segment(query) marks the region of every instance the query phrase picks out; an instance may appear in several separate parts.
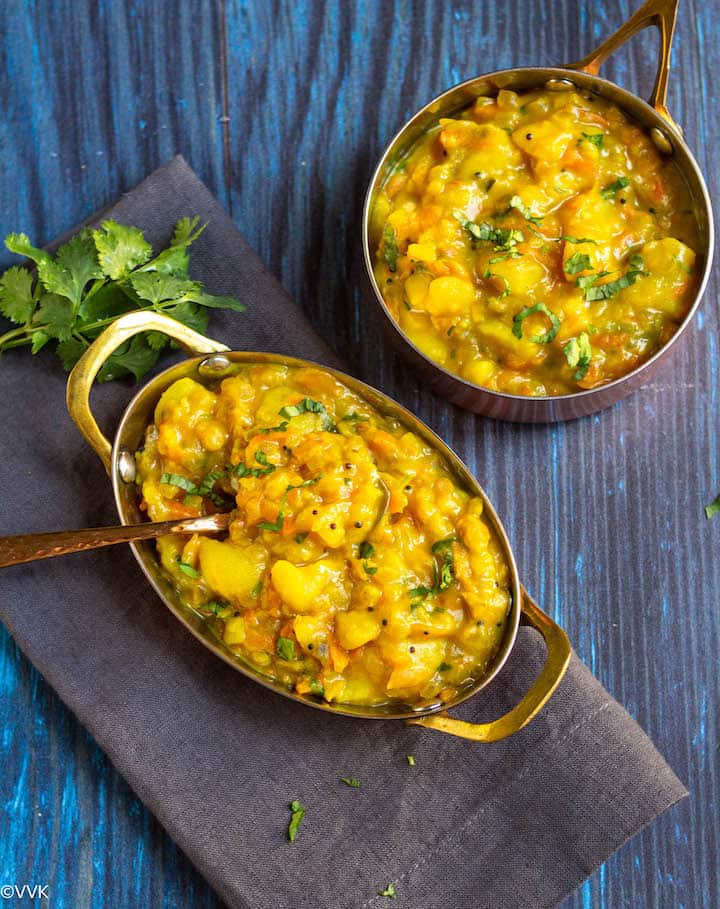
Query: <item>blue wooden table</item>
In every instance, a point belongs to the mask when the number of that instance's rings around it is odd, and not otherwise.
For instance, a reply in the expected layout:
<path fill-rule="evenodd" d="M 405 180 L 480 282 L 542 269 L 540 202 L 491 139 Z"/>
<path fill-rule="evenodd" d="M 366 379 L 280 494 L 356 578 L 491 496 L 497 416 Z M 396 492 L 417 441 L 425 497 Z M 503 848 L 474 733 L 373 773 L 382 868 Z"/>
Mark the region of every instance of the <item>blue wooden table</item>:
<path fill-rule="evenodd" d="M 412 111 L 448 85 L 483 71 L 524 64 L 577 60 L 631 13 L 629 0 L 508 0 L 504 3 L 394 0 L 254 0 L 5 0 L 0 6 L 0 231 L 24 230 L 42 244 L 122 193 L 179 150 L 220 199 L 261 257 L 360 375 L 398 395 L 466 453 L 506 523 L 528 588 L 567 629 L 580 655 L 651 736 L 691 791 L 691 797 L 630 842 L 563 904 L 565 909 L 715 908 L 720 905 L 718 779 L 720 517 L 706 523 L 701 507 L 719 492 L 717 284 L 712 281 L 702 310 L 672 365 L 645 390 L 603 414 L 567 425 L 520 428 L 476 419 L 430 397 L 388 352 L 376 326 L 367 324 L 361 297 L 360 208 L 366 182 L 383 144 Z M 53 909 L 145 907 L 218 907 L 219 901 L 109 764 L 102 753 L 3 632 L 0 636 L 0 882 L 49 883 Z M 682 0 L 668 103 L 717 193 L 720 169 L 720 137 L 717 126 L 720 31 L 713 3 Z M 647 34 L 609 63 L 606 75 L 645 94 L 653 77 L 655 38 Z M 4 427 L 4 444 L 12 444 L 12 428 Z M 0 252 L 0 268 L 12 259 Z"/>

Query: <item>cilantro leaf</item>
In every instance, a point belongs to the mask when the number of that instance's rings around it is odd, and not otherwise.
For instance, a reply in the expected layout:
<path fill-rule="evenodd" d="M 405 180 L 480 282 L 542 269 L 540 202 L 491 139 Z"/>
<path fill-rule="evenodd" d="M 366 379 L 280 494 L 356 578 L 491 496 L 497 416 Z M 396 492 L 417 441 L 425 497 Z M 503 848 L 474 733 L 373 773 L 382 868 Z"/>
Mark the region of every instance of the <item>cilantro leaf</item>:
<path fill-rule="evenodd" d="M 66 371 L 70 371 L 85 351 L 89 345 L 81 340 L 72 337 L 64 341 L 60 342 L 57 346 L 56 352 L 61 360 L 63 367 Z"/>
<path fill-rule="evenodd" d="M 288 638 L 280 636 L 277 641 L 276 650 L 277 655 L 283 660 L 288 661 L 292 661 L 296 659 L 296 650 L 294 641 Z"/>
<path fill-rule="evenodd" d="M 202 334 L 206 331 L 209 321 L 210 315 L 206 310 L 194 303 L 187 301 L 163 307 L 163 313 L 175 319 L 185 325 Z M 168 342 L 167 336 L 161 336 Z"/>
<path fill-rule="evenodd" d="M 367 559 L 372 558 L 375 554 L 375 548 L 372 543 L 366 540 L 361 543 L 359 546 L 358 558 L 363 559 Z"/>
<path fill-rule="evenodd" d="M 396 238 L 396 234 L 394 229 L 390 224 L 386 224 L 382 237 L 382 257 L 387 265 L 390 272 L 396 272 L 397 268 L 397 261 L 399 254 Z"/>
<path fill-rule="evenodd" d="M 196 230 L 199 220 L 199 216 L 191 217 L 184 217 L 179 220 L 175 226 L 173 237 L 170 244 L 171 248 L 186 247 L 201 235 L 207 226 L 208 221 Z"/>
<path fill-rule="evenodd" d="M 383 891 L 378 891 L 378 895 L 384 897 L 395 899 L 397 895 L 393 884 L 389 883 Z"/>
<path fill-rule="evenodd" d="M 586 376 L 591 362 L 592 354 L 592 350 L 587 332 L 581 332 L 577 338 L 571 338 L 563 347 L 563 352 L 570 367 L 578 367 L 574 377 L 575 381 L 580 381 Z"/>
<path fill-rule="evenodd" d="M 569 275 L 574 275 L 580 272 L 592 269 L 592 264 L 588 255 L 583 253 L 575 253 L 567 259 L 564 265 L 564 272 Z"/>
<path fill-rule="evenodd" d="M 414 756 L 410 755 L 407 755 L 407 762 L 409 766 L 415 766 L 415 760 Z"/>
<path fill-rule="evenodd" d="M 0 312 L 14 323 L 25 324 L 29 322 L 35 308 L 36 302 L 33 296 L 33 277 L 29 270 L 20 266 L 15 266 L 8 269 L 0 279 Z"/>
<path fill-rule="evenodd" d="M 531 209 L 524 203 L 519 195 L 513 195 L 509 202 L 509 208 L 518 210 L 525 220 L 537 225 L 541 224 L 543 219 L 542 216 L 537 216 L 533 215 Z"/>
<path fill-rule="evenodd" d="M 340 778 L 340 781 L 346 784 L 348 787 L 357 789 L 361 788 L 361 783 L 359 779 L 353 777 L 349 778 Z"/>
<path fill-rule="evenodd" d="M 56 288 L 51 287 L 45 278 L 46 270 L 46 265 L 40 266 L 38 270 L 41 279 L 48 290 L 54 290 L 58 293 L 62 293 L 71 300 L 76 309 L 79 304 L 84 290 L 89 281 L 102 278 L 103 274 L 98 264 L 96 250 L 90 231 L 83 231 L 58 249 L 55 259 L 63 274 L 58 276 L 59 282 Z M 66 290 L 59 290 L 62 286 Z"/>
<path fill-rule="evenodd" d="M 495 228 L 485 222 L 478 224 L 465 218 L 462 212 L 455 210 L 453 215 L 470 235 L 474 241 L 490 241 L 496 244 L 496 248 L 509 250 L 519 242 L 523 242 L 525 238 L 522 230 L 512 229 Z"/>
<path fill-rule="evenodd" d="M 716 514 L 720 513 L 720 494 L 714 501 L 707 505 L 704 509 L 707 520 L 711 518 Z"/>
<path fill-rule="evenodd" d="M 108 382 L 124 376 L 133 375 L 137 382 L 157 361 L 160 351 L 151 349 L 143 336 L 136 336 L 119 347 L 108 359 L 98 373 L 98 382 Z"/>
<path fill-rule="evenodd" d="M 204 307 L 220 309 L 229 309 L 238 312 L 245 312 L 246 306 L 238 300 L 232 297 L 224 295 L 213 295 L 201 290 L 199 291 L 190 291 L 185 294 L 186 298 Z"/>
<path fill-rule="evenodd" d="M 191 565 L 182 561 L 181 559 L 178 559 L 178 568 L 185 574 L 192 579 L 196 579 L 200 576 L 200 572 Z"/>
<path fill-rule="evenodd" d="M 597 245 L 597 241 L 593 239 L 589 238 L 577 238 L 572 236 L 566 235 L 562 235 L 557 240 L 567 242 L 573 244 L 583 244 L 587 243 L 590 244 Z"/>
<path fill-rule="evenodd" d="M 525 318 L 537 312 L 543 313 L 550 321 L 551 327 L 545 334 L 532 336 L 528 340 L 534 343 L 546 344 L 551 342 L 555 337 L 559 330 L 561 321 L 559 317 L 549 310 L 544 303 L 538 303 L 532 306 L 525 307 L 518 312 L 514 318 L 512 332 L 515 337 L 522 340 L 523 334 L 523 322 Z"/>
<path fill-rule="evenodd" d="M 617 192 L 629 185 L 629 181 L 627 177 L 621 176 L 611 183 L 604 186 L 600 191 L 600 195 L 607 200 L 613 200 Z"/>
<path fill-rule="evenodd" d="M 37 329 L 32 333 L 31 348 L 31 352 L 33 355 L 37 353 L 47 344 L 51 337 L 43 329 Z"/>
<path fill-rule="evenodd" d="M 291 813 L 291 817 L 288 828 L 287 834 L 290 842 L 294 842 L 298 832 L 301 823 L 305 814 L 306 808 L 297 800 L 293 800 L 289 805 Z"/>
<path fill-rule="evenodd" d="M 130 284 L 139 297 L 151 303 L 156 307 L 163 301 L 174 300 L 191 292 L 198 290 L 199 286 L 196 282 L 155 271 L 138 271 L 129 276 Z"/>
<path fill-rule="evenodd" d="M 145 239 L 141 231 L 136 227 L 124 225 L 112 220 L 107 220 L 102 223 L 101 228 L 93 230 L 93 236 L 98 255 L 98 261 L 104 273 L 114 281 L 126 277 L 131 270 L 147 262 L 152 254 L 152 247 Z"/>
<path fill-rule="evenodd" d="M 67 341 L 71 337 L 74 315 L 72 303 L 66 298 L 54 293 L 46 293 L 40 299 L 38 309 L 33 319 L 34 323 L 41 326 L 43 331 L 50 337 L 63 341 Z"/>
<path fill-rule="evenodd" d="M 5 245 L 8 250 L 12 252 L 30 259 L 37 264 L 45 261 L 50 258 L 49 253 L 32 245 L 26 234 L 22 233 L 11 233 L 5 239 Z"/>
<path fill-rule="evenodd" d="M 604 132 L 589 134 L 582 131 L 582 138 L 589 142 L 599 149 L 602 147 L 604 138 Z"/>

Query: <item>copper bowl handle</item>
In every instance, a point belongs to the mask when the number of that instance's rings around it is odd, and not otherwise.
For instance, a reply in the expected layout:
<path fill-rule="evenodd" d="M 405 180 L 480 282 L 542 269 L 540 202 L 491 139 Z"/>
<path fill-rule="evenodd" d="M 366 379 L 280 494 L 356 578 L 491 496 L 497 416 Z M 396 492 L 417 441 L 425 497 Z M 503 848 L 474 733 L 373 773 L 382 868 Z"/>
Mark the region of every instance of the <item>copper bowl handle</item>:
<path fill-rule="evenodd" d="M 118 346 L 139 333 L 149 330 L 162 332 L 178 342 L 189 355 L 229 351 L 227 346 L 202 335 L 174 319 L 156 312 L 138 311 L 119 317 L 90 345 L 71 372 L 68 381 L 66 399 L 69 413 L 83 436 L 101 459 L 107 472 L 111 474 L 111 443 L 100 429 L 92 413 L 89 397 L 93 382 L 103 364 Z"/>
<path fill-rule="evenodd" d="M 505 715 L 488 723 L 476 724 L 452 718 L 445 712 L 406 720 L 408 724 L 421 726 L 477 742 L 491 742 L 503 739 L 520 730 L 533 719 L 549 699 L 565 674 L 571 656 L 571 646 L 566 633 L 539 608 L 522 587 L 521 622 L 539 631 L 543 637 L 547 650 L 546 662 L 539 676 L 520 702 Z"/>
<path fill-rule="evenodd" d="M 597 48 L 579 62 L 568 64 L 566 68 L 583 71 L 594 76 L 598 75 L 601 65 L 610 55 L 638 32 L 653 25 L 658 28 L 660 35 L 660 53 L 655 83 L 649 99 L 649 104 L 680 132 L 682 131 L 669 114 L 665 105 L 670 64 L 671 47 L 675 25 L 679 0 L 647 0 L 635 13 L 635 14 Z"/>

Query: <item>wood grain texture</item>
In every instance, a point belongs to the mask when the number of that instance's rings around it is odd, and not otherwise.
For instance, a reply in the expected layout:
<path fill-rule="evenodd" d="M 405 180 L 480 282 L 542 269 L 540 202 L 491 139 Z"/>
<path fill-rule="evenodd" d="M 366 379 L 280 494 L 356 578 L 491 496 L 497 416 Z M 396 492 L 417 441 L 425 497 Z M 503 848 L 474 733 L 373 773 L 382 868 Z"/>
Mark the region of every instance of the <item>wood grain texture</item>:
<path fill-rule="evenodd" d="M 718 785 L 720 518 L 707 524 L 701 507 L 720 492 L 717 281 L 711 282 L 702 310 L 669 367 L 643 391 L 602 414 L 558 427 L 515 427 L 470 416 L 430 396 L 389 350 L 377 325 L 368 323 L 360 248 L 360 212 L 366 183 L 385 142 L 415 109 L 452 83 L 492 69 L 532 63 L 555 63 L 579 58 L 628 16 L 635 4 L 584 0 L 509 0 L 505 3 L 380 0 L 240 2 L 133 0 L 5 0 L 0 15 L 0 231 L 24 229 L 40 243 L 78 222 L 179 150 L 231 211 L 238 226 L 325 336 L 352 363 L 353 371 L 410 406 L 457 449 L 480 478 L 506 525 L 527 587 L 545 608 L 564 624 L 581 657 L 648 732 L 691 791 L 691 797 L 627 844 L 563 904 L 564 909 L 715 909 L 720 903 Z M 215 907 L 220 903 L 114 771 L 97 747 L 3 634 L 0 638 L 0 734 L 2 738 L 0 882 L 50 883 L 53 908 L 134 906 Z M 714 196 L 720 188 L 715 69 L 720 60 L 717 11 L 711 3 L 681 0 L 668 105 L 695 150 Z M 647 33 L 607 64 L 606 75 L 646 95 L 653 79 L 655 38 Z"/>

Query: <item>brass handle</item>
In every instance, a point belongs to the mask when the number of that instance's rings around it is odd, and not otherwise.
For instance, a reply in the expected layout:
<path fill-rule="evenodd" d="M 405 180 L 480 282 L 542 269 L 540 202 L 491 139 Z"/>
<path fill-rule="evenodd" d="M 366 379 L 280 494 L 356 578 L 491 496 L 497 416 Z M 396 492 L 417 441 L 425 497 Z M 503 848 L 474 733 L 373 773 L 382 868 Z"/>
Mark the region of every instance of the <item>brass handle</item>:
<path fill-rule="evenodd" d="M 655 82 L 649 102 L 674 128 L 681 132 L 680 128 L 671 117 L 666 107 L 667 86 L 670 66 L 671 48 L 679 0 L 647 0 L 632 17 L 594 51 L 577 63 L 569 64 L 567 68 L 584 71 L 592 75 L 597 75 L 602 64 L 613 52 L 638 32 L 653 25 L 658 28 L 660 35 L 660 55 Z"/>
<path fill-rule="evenodd" d="M 570 643 L 564 631 L 545 614 L 522 588 L 521 621 L 537 630 L 542 634 L 547 650 L 546 662 L 537 680 L 519 703 L 505 715 L 488 723 L 476 724 L 452 718 L 445 712 L 407 720 L 408 724 L 421 726 L 477 742 L 491 742 L 503 739 L 520 730 L 533 719 L 549 699 L 559 684 L 566 671 L 571 655 Z"/>
<path fill-rule="evenodd" d="M 228 512 L 213 515 L 180 520 L 75 530 L 0 537 L 0 568 L 42 559 L 124 543 L 150 539 L 169 534 L 216 533 L 227 529 L 231 517 Z"/>
<path fill-rule="evenodd" d="M 111 471 L 111 443 L 101 431 L 92 413 L 89 397 L 93 382 L 102 365 L 118 346 L 139 333 L 149 330 L 159 331 L 171 337 L 190 355 L 228 351 L 228 347 L 216 341 L 209 339 L 172 318 L 152 311 L 137 311 L 119 317 L 92 343 L 79 360 L 69 375 L 66 398 L 69 413 L 83 436 L 99 456 L 109 475 Z"/>

